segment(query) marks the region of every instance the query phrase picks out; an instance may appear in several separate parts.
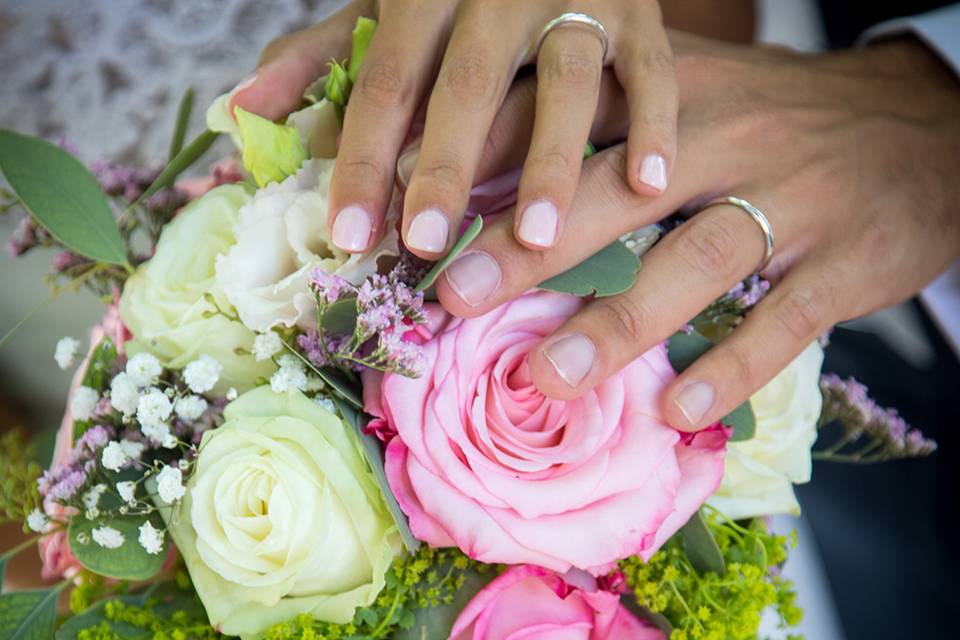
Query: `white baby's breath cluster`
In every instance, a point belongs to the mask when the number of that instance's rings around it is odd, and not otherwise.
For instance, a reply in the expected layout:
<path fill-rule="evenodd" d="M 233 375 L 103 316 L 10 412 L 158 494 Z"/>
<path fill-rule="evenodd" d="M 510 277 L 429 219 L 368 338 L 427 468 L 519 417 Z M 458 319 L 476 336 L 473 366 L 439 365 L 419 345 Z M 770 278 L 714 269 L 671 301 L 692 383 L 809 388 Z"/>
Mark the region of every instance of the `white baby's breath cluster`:
<path fill-rule="evenodd" d="M 278 359 L 279 369 L 270 377 L 270 383 L 272 390 L 276 393 L 284 393 L 295 390 L 300 391 L 305 391 L 308 386 L 308 378 L 306 374 L 306 368 L 303 362 L 298 358 L 291 354 L 285 354 Z"/>
<path fill-rule="evenodd" d="M 66 370 L 74 365 L 80 347 L 80 343 L 77 339 L 67 336 L 60 339 L 57 343 L 55 349 L 54 358 L 58 366 L 62 370 Z"/>
<path fill-rule="evenodd" d="M 283 344 L 279 334 L 273 331 L 269 331 L 265 333 L 258 334 L 254 340 L 252 347 L 252 354 L 257 361 L 264 361 L 270 359 L 282 350 Z"/>

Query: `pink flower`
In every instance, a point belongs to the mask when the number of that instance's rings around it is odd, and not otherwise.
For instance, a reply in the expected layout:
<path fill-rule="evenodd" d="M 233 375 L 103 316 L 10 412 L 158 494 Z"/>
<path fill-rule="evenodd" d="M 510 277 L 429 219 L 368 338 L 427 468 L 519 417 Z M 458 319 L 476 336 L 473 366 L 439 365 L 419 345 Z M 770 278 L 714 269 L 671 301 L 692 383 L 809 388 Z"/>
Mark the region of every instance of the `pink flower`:
<path fill-rule="evenodd" d="M 526 565 L 511 568 L 495 579 L 469 602 L 455 622 L 451 634 L 451 640 L 563 639 L 568 640 L 666 640 L 662 632 L 637 618 L 622 605 L 617 594 L 601 590 L 577 588 L 564 581 L 560 576 L 539 567 Z"/>
<path fill-rule="evenodd" d="M 685 440 L 663 420 L 659 407 L 660 394 L 675 375 L 660 344 L 577 400 L 565 402 L 544 397 L 531 383 L 526 358 L 529 351 L 584 303 L 576 297 L 534 291 L 479 317 L 465 320 L 428 314 L 434 337 L 423 345 L 427 375 L 414 379 L 388 373 L 379 385 L 375 375 L 365 377 L 366 412 L 384 419 L 399 434 L 388 443 L 385 462 L 388 480 L 417 537 L 436 547 L 457 546 L 472 558 L 491 563 L 532 563 L 565 573 L 571 566 L 602 574 L 614 561 L 637 553 L 648 559 L 700 506 L 721 482 L 727 432 L 713 428 Z"/>

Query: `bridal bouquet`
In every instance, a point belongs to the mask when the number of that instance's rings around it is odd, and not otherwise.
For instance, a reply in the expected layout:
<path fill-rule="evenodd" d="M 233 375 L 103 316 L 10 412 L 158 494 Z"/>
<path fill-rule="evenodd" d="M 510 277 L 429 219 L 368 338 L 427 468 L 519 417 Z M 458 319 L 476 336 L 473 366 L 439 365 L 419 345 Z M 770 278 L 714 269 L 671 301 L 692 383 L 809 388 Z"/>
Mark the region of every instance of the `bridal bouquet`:
<path fill-rule="evenodd" d="M 353 56 L 307 90 L 304 107 L 277 124 L 217 100 L 207 112 L 208 130 L 184 146 L 191 94 L 182 103 L 167 166 L 155 171 L 107 163 L 84 167 L 65 145 L 0 131 L 0 167 L 9 185 L 3 209 L 25 212 L 8 246 L 14 254 L 52 247 L 54 289 L 86 287 L 103 297 L 105 312 L 86 346 L 73 337 L 60 339 L 53 355 L 61 369 L 76 368 L 52 464 L 41 471 L 22 432 L 8 433 L 0 443 L 0 518 L 23 521 L 32 538 L 0 557 L 0 575 L 13 553 L 38 546 L 49 588 L 0 594 L 0 638 L 301 638 L 305 639 L 756 638 L 765 610 L 787 629 L 801 620 L 792 584 L 780 575 L 792 538 L 771 531 L 767 515 L 799 512 L 792 485 L 810 480 L 812 458 L 871 461 L 930 453 L 935 446 L 892 412 L 875 406 L 858 383 L 822 374 L 823 346 L 814 342 L 775 379 L 722 421 L 699 433 L 678 433 L 660 415 L 658 395 L 676 375 L 739 323 L 769 287 L 755 275 L 715 302 L 678 332 L 576 401 L 544 398 L 531 383 L 525 354 L 590 298 L 619 292 L 633 284 L 642 254 L 677 222 L 641 229 L 562 275 L 478 318 L 455 319 L 432 300 L 432 282 L 490 218 L 510 208 L 517 184 L 509 176 L 472 193 L 469 222 L 449 257 L 434 265 L 405 251 L 394 228 L 403 194 L 394 194 L 389 234 L 366 255 L 349 255 L 333 245 L 327 233 L 327 196 L 342 113 L 376 23 L 363 19 L 356 25 Z M 207 178 L 180 178 L 220 134 L 232 136 L 241 162 L 226 157 Z"/>

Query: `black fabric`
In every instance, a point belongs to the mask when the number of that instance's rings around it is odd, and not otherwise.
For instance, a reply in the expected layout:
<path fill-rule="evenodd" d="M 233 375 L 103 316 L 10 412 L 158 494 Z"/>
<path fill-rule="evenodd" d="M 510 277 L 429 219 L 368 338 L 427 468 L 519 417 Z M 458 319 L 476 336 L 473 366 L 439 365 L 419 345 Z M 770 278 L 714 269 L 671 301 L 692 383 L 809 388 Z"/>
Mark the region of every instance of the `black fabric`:
<path fill-rule="evenodd" d="M 879 23 L 894 18 L 915 15 L 954 3 L 956 1 L 932 0 L 912 0 L 907 2 L 891 0 L 818 0 L 824 23 L 828 42 L 831 48 L 843 48 L 851 46 L 866 29 Z"/>
<path fill-rule="evenodd" d="M 923 315 L 925 332 L 936 347 L 937 359 L 931 368 L 922 371 L 909 365 L 874 335 L 841 329 L 834 332 L 823 369 L 845 376 L 852 375 L 865 384 L 880 405 L 896 407 L 905 418 L 939 442 L 940 449 L 928 458 L 861 466 L 822 462 L 815 463 L 813 482 L 798 489 L 799 498 L 817 539 L 847 640 L 869 640 L 919 638 L 939 639 L 958 638 L 956 614 L 960 588 L 960 557 L 955 512 L 960 503 L 960 363 L 918 303 L 916 307 Z"/>

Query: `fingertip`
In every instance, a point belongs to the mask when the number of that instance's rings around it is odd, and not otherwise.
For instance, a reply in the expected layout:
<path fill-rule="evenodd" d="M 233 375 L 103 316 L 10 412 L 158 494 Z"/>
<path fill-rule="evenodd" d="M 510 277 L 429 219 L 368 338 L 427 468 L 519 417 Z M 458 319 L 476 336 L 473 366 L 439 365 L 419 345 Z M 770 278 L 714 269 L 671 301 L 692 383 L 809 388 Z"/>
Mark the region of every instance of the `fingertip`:
<path fill-rule="evenodd" d="M 372 244 L 374 232 L 374 219 L 366 209 L 357 205 L 349 205 L 340 209 L 336 214 L 330 229 L 331 238 L 334 244 L 342 250 L 351 253 L 359 253 L 368 249 Z"/>
<path fill-rule="evenodd" d="M 669 170 L 669 164 L 665 154 L 659 151 L 636 152 L 627 164 L 629 171 L 627 180 L 633 190 L 639 195 L 653 197 L 661 195 L 668 188 Z"/>
<path fill-rule="evenodd" d="M 669 424 L 678 430 L 689 432 L 698 431 L 706 427 L 710 422 L 709 418 L 714 411 L 717 401 L 716 387 L 708 381 L 695 379 L 688 380 L 681 377 L 670 386 L 663 395 L 662 408 Z"/>
<path fill-rule="evenodd" d="M 525 206 L 520 213 L 514 227 L 514 234 L 518 242 L 528 249 L 536 251 L 542 251 L 555 245 L 559 234 L 560 216 L 556 206 L 549 199 L 537 199 Z"/>
<path fill-rule="evenodd" d="M 547 397 L 562 400 L 570 400 L 580 396 L 592 386 L 590 382 L 594 377 L 598 364 L 598 353 L 596 345 L 590 337 L 580 333 L 569 333 L 562 335 L 549 337 L 531 353 L 529 360 L 532 380 L 535 386 Z"/>
<path fill-rule="evenodd" d="M 435 207 L 429 207 L 416 213 L 410 217 L 404 233 L 404 243 L 411 252 L 424 259 L 435 261 L 443 257 L 449 243 L 451 226 L 446 215 L 439 209 Z"/>

